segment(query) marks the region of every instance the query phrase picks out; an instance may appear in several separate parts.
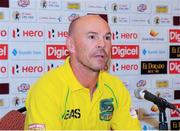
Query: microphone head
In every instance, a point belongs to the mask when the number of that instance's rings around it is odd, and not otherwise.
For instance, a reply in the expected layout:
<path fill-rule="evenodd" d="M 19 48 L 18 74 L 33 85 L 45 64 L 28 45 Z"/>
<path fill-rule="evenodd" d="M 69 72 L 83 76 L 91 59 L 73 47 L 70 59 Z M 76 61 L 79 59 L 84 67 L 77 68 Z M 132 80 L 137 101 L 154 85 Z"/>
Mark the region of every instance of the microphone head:
<path fill-rule="evenodd" d="M 138 88 L 134 90 L 134 94 L 136 98 L 140 99 L 144 99 L 145 92 L 144 94 L 145 89 L 139 88 Z"/>

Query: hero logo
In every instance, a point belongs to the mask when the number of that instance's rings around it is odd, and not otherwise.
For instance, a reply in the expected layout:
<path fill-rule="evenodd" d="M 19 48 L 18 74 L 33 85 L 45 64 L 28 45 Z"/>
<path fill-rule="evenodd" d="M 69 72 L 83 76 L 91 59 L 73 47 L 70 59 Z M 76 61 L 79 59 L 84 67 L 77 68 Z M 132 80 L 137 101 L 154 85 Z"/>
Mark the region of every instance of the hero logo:
<path fill-rule="evenodd" d="M 66 59 L 66 58 L 69 54 L 69 52 L 66 46 L 67 45 L 46 45 L 46 59 Z"/>
<path fill-rule="evenodd" d="M 66 38 L 68 36 L 68 32 L 66 31 L 56 31 L 53 29 L 52 29 L 48 31 L 48 38 L 51 39 L 56 38 L 54 37 L 59 37 Z"/>
<path fill-rule="evenodd" d="M 134 33 L 120 33 L 120 35 L 118 31 L 114 31 L 116 32 L 112 32 L 112 40 L 118 40 L 116 39 L 127 40 L 134 40 L 138 39 L 138 33 L 132 32 Z"/>
<path fill-rule="evenodd" d="M 40 38 L 41 38 L 45 35 L 44 34 L 42 30 L 23 30 L 22 32 L 22 36 L 24 37 L 37 38 L 35 37 Z M 13 30 L 12 33 L 13 38 L 20 37 L 20 30 L 21 29 L 17 28 Z"/>
<path fill-rule="evenodd" d="M 175 110 L 172 110 L 171 108 L 170 113 L 171 117 L 180 117 L 180 113 Z M 180 110 L 180 104 L 174 104 L 178 110 L 179 108 Z"/>
<path fill-rule="evenodd" d="M 0 44 L 0 59 L 3 60 L 7 60 L 8 58 L 8 45 L 6 44 Z"/>
<path fill-rule="evenodd" d="M 12 73 L 13 75 L 17 74 L 21 72 L 22 73 L 39 73 L 43 72 L 43 67 L 41 66 L 21 66 L 20 68 L 20 66 L 16 64 L 16 65 L 12 67 Z"/>
<path fill-rule="evenodd" d="M 0 37 L 6 37 L 7 35 L 7 30 L 0 30 Z"/>
<path fill-rule="evenodd" d="M 169 32 L 169 38 L 171 43 L 180 43 L 180 30 L 178 29 L 170 29 Z"/>
<path fill-rule="evenodd" d="M 112 66 L 112 70 L 113 72 L 122 71 L 129 71 L 138 70 L 138 65 L 136 64 L 121 64 L 121 65 L 118 63 L 114 63 Z"/>
<path fill-rule="evenodd" d="M 139 45 L 112 45 L 112 57 L 111 55 L 112 59 L 126 58 L 125 59 L 131 58 L 130 59 L 132 58 L 133 59 L 138 59 L 139 57 Z"/>
<path fill-rule="evenodd" d="M 180 61 L 170 61 L 169 64 L 169 73 L 172 74 L 180 74 Z"/>

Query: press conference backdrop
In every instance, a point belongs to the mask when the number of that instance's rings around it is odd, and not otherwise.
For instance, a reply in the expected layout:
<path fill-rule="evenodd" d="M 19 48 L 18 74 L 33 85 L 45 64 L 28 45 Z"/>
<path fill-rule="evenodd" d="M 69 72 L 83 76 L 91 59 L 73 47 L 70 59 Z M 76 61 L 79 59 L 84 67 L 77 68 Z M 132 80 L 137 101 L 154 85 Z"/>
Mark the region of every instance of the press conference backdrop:
<path fill-rule="evenodd" d="M 147 89 L 151 92 L 166 99 L 174 104 L 178 108 L 180 108 L 180 0 L 1 0 L 0 3 L 0 117 L 12 109 L 17 109 L 24 106 L 26 95 L 31 86 L 43 73 L 63 64 L 68 52 L 65 44 L 65 40 L 67 36 L 68 25 L 73 18 L 90 13 L 107 14 L 109 23 L 112 31 L 112 60 L 109 68 L 109 72 L 120 77 L 130 92 L 133 99 L 133 105 L 138 111 L 138 115 L 142 125 L 143 130 L 158 129 L 158 109 L 153 103 L 143 100 L 138 100 L 134 95 L 134 90 L 138 88 L 143 87 Z M 170 109 L 166 110 L 169 127 L 171 129 L 180 129 L 180 114 Z"/>

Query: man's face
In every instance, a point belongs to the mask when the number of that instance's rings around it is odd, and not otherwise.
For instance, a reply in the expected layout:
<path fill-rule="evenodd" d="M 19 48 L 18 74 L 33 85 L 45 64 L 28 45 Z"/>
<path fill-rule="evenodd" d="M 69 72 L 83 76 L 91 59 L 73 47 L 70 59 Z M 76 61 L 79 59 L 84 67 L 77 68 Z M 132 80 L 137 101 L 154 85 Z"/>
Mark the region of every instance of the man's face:
<path fill-rule="evenodd" d="M 110 57 L 111 51 L 111 36 L 110 29 L 106 22 L 102 19 L 96 16 L 97 17 L 92 17 L 91 15 L 91 17 L 83 19 L 84 18 L 81 19 L 76 23 L 72 37 L 72 39 L 74 46 L 74 53 L 72 53 L 72 58 L 76 59 L 76 63 L 77 62 L 85 67 L 94 71 L 98 71 L 104 69 Z"/>

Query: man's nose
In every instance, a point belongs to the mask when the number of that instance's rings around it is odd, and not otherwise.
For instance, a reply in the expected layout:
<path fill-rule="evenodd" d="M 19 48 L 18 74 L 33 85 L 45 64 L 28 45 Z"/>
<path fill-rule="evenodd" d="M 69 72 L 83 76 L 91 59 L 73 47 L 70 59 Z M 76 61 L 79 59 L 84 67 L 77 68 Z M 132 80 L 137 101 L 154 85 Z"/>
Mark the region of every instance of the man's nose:
<path fill-rule="evenodd" d="M 103 38 L 99 38 L 101 39 L 98 39 L 97 46 L 99 48 L 104 48 L 105 47 L 105 43 Z"/>

